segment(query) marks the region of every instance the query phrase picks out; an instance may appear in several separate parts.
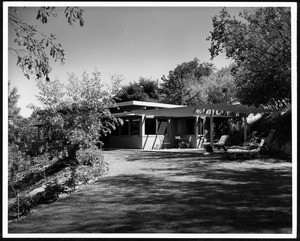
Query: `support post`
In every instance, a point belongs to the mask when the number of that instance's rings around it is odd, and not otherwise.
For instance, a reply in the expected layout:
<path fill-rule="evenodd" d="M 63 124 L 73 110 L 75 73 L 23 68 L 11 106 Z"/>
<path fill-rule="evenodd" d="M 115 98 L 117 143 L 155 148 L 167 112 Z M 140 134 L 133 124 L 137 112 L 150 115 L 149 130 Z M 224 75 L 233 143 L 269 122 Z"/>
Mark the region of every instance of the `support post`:
<path fill-rule="evenodd" d="M 210 117 L 210 143 L 213 148 L 213 110 L 211 110 Z"/>
<path fill-rule="evenodd" d="M 19 222 L 20 212 L 20 201 L 19 194 L 19 190 L 17 190 L 17 219 Z"/>
<path fill-rule="evenodd" d="M 247 140 L 247 117 L 245 116 L 243 117 L 244 121 L 244 142 L 248 141 Z"/>
<path fill-rule="evenodd" d="M 144 149 L 145 149 L 146 144 L 147 140 L 148 139 L 144 139 L 145 133 L 145 115 L 142 115 L 140 118 L 140 136 L 141 148 Z"/>
<path fill-rule="evenodd" d="M 140 118 L 140 135 L 143 137 L 145 134 L 145 115 L 142 115 Z"/>
<path fill-rule="evenodd" d="M 198 138 L 198 134 L 199 130 L 198 131 L 199 127 L 199 118 L 197 115 L 195 118 L 194 132 L 195 140 L 194 144 L 195 142 L 195 147 L 198 147 L 198 142 L 199 142 Z"/>

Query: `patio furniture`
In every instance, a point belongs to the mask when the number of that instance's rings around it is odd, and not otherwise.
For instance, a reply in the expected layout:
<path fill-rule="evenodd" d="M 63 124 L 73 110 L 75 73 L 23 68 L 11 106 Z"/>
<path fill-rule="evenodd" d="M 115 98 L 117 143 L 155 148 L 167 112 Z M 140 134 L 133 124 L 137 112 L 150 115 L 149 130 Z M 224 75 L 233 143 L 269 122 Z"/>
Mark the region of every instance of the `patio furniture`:
<path fill-rule="evenodd" d="M 228 138 L 228 135 L 222 135 L 218 142 L 217 142 L 213 144 L 215 146 L 213 147 L 217 147 L 220 151 L 221 146 L 226 152 L 225 144 Z"/>
<path fill-rule="evenodd" d="M 228 138 L 228 135 L 222 135 L 220 139 L 219 140 L 219 141 L 213 143 L 213 147 L 217 147 L 220 151 L 221 146 L 226 152 L 226 149 L 225 144 Z M 211 152 L 212 150 L 211 143 L 209 142 L 205 142 L 204 141 L 203 146 L 207 151 Z"/>
<path fill-rule="evenodd" d="M 227 157 L 233 157 L 234 159 L 239 155 L 248 157 L 252 158 L 254 157 L 258 157 L 259 159 L 260 155 L 259 154 L 265 142 L 265 139 L 262 138 L 260 142 L 260 143 L 257 148 L 253 149 L 245 149 L 245 147 L 241 148 L 234 148 L 230 149 L 230 147 L 227 149 L 226 154 Z"/>

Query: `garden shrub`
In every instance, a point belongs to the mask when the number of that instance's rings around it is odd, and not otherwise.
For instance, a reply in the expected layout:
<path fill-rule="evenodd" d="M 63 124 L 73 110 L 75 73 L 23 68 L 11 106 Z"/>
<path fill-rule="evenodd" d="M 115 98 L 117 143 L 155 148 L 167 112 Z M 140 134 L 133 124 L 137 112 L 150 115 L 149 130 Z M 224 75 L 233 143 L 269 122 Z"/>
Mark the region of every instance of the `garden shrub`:
<path fill-rule="evenodd" d="M 291 124 L 292 120 L 291 119 L 292 116 L 290 108 L 283 113 L 279 113 L 265 114 L 259 119 L 251 125 L 251 128 L 257 130 L 261 136 L 266 138 L 266 146 L 275 154 L 282 154 L 287 156 L 291 155 L 291 150 L 292 152 L 291 145 L 292 133 Z"/>
<path fill-rule="evenodd" d="M 65 192 L 65 187 L 64 189 L 63 185 L 56 183 L 48 183 L 44 191 L 40 192 L 33 196 L 32 201 L 35 206 L 39 204 L 49 204 L 55 202 L 58 198 L 60 194 Z"/>
<path fill-rule="evenodd" d="M 229 137 L 228 140 L 228 144 L 231 145 L 237 145 L 243 143 L 244 139 L 244 134 L 243 129 L 244 131 L 243 123 L 241 120 L 237 119 L 231 119 L 233 120 L 228 121 L 229 126 L 228 133 Z"/>
<path fill-rule="evenodd" d="M 80 165 L 82 165 L 93 166 L 98 164 L 98 165 L 102 163 L 104 158 L 102 152 L 98 149 L 95 147 L 93 148 L 83 149 L 79 149 L 76 153 L 76 157 Z"/>
<path fill-rule="evenodd" d="M 25 196 L 20 196 L 19 199 L 19 214 L 20 216 L 24 216 L 29 214 L 31 209 L 32 209 L 33 205 L 31 197 Z M 17 208 L 18 210 L 17 198 L 16 198 L 13 203 L 9 204 L 8 209 L 8 215 L 9 219 L 17 218 Z"/>

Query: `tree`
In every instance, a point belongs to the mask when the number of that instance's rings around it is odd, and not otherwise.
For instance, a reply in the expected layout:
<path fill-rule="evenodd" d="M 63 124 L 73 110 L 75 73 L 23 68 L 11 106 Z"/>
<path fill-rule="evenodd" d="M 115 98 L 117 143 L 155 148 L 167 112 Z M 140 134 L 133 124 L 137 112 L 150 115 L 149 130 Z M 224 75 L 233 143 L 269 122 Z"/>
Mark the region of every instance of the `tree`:
<path fill-rule="evenodd" d="M 111 132 L 118 125 L 122 123 L 120 119 L 114 117 L 110 112 L 108 107 L 113 105 L 114 101 L 110 98 L 111 94 L 109 89 L 104 86 L 101 81 L 101 76 L 100 72 L 96 71 L 91 76 L 84 72 L 81 79 L 73 74 L 69 74 L 68 79 L 68 84 L 65 86 L 57 80 L 52 82 L 44 82 L 38 85 L 40 89 L 38 100 L 42 103 L 44 107 L 40 108 L 33 106 L 34 111 L 33 115 L 36 115 L 36 121 L 42 123 L 46 134 L 45 140 L 47 143 L 48 151 L 54 155 L 59 155 L 63 156 L 70 162 L 76 162 L 76 152 L 80 149 L 86 149 L 94 147 L 99 142 L 101 142 L 101 138 Z"/>
<path fill-rule="evenodd" d="M 118 101 L 128 101 L 132 100 L 143 101 L 151 101 L 155 102 L 160 100 L 159 92 L 159 88 L 157 83 L 158 82 L 151 79 L 145 78 L 140 77 L 138 82 L 129 83 L 129 84 L 124 86 L 116 93 L 115 98 Z"/>
<path fill-rule="evenodd" d="M 23 8 L 10 7 L 9 10 L 8 17 L 9 27 L 13 28 L 15 33 L 14 44 L 16 46 L 10 46 L 9 50 L 14 53 L 17 59 L 17 64 L 22 70 L 25 76 L 29 79 L 32 74 L 38 79 L 44 77 L 49 80 L 48 76 L 51 70 L 49 61 L 49 57 L 53 58 L 56 61 L 60 61 L 62 65 L 65 61 L 65 53 L 60 43 L 57 42 L 54 34 L 47 35 L 37 29 L 37 27 L 27 23 L 21 18 L 19 13 Z M 64 13 L 70 25 L 74 24 L 78 19 L 80 26 L 84 26 L 83 14 L 83 10 L 76 7 L 65 7 Z M 59 8 L 55 7 L 40 7 L 37 13 L 36 19 L 44 24 L 45 24 L 49 21 L 51 17 L 56 17 L 58 12 Z M 50 54 L 46 54 L 48 50 Z"/>
<path fill-rule="evenodd" d="M 17 105 L 18 100 L 20 96 L 19 96 L 17 88 L 15 87 L 11 89 L 11 84 L 9 80 L 8 85 L 8 139 L 9 143 L 13 143 L 17 141 L 18 137 L 17 133 L 18 129 L 18 122 L 20 121 L 21 117 L 19 113 L 20 113 L 20 109 Z"/>
<path fill-rule="evenodd" d="M 291 19 L 290 8 L 276 7 L 269 7 L 265 8 L 257 8 L 251 11 L 245 11 L 239 15 L 241 19 L 231 18 L 227 10 L 223 9 L 220 13 L 213 18 L 213 25 L 214 29 L 208 39 L 211 43 L 210 51 L 212 59 L 221 52 L 225 51 L 227 57 L 235 59 L 236 67 L 234 73 L 236 78 L 237 96 L 243 104 L 259 106 L 267 106 L 273 108 L 278 108 L 288 106 L 291 101 Z"/>
<path fill-rule="evenodd" d="M 203 83 L 202 88 L 204 91 L 206 95 L 206 103 L 224 103 L 231 104 L 236 101 L 237 101 L 236 92 L 235 79 L 231 72 L 233 65 L 231 65 L 231 66 L 223 68 L 212 74 L 206 78 L 205 79 L 205 83 Z"/>
<path fill-rule="evenodd" d="M 205 63 L 201 63 L 196 57 L 194 60 L 180 64 L 173 70 L 169 71 L 168 77 L 163 76 L 162 79 L 163 83 L 161 85 L 161 93 L 163 101 L 167 103 L 173 104 L 192 105 L 197 103 L 202 102 L 201 91 L 200 87 L 203 82 L 203 78 L 209 76 L 213 72 L 214 68 L 213 64 L 204 62 Z"/>

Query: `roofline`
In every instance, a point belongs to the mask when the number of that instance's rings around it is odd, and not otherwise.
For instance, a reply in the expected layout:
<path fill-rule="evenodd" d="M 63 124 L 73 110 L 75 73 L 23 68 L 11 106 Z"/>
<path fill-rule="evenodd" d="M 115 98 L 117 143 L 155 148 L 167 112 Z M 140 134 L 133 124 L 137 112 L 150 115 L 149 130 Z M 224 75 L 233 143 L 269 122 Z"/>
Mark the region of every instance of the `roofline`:
<path fill-rule="evenodd" d="M 184 105 L 179 105 L 169 104 L 153 102 L 139 101 L 131 100 L 133 101 L 128 101 L 116 103 L 115 104 L 116 107 L 130 106 L 133 105 L 137 106 L 154 107 L 168 108 L 185 107 Z M 112 105 L 111 109 L 113 107 Z"/>

